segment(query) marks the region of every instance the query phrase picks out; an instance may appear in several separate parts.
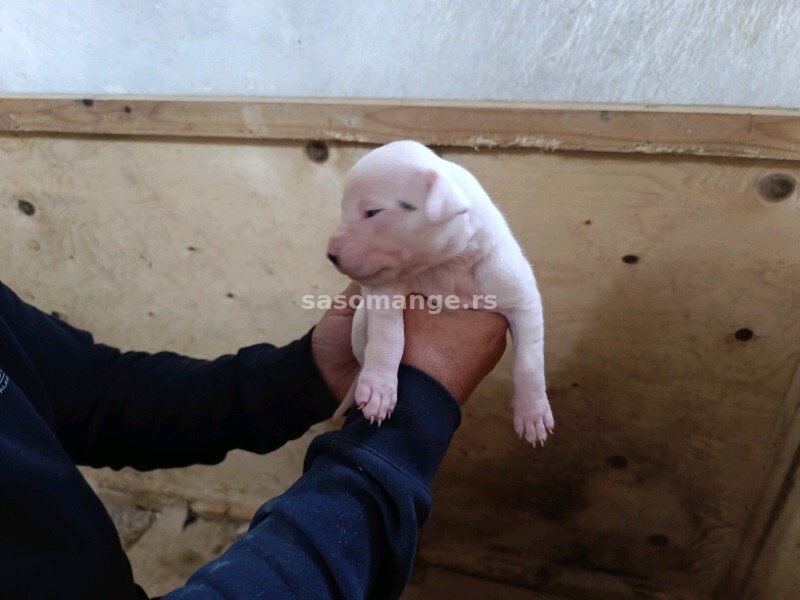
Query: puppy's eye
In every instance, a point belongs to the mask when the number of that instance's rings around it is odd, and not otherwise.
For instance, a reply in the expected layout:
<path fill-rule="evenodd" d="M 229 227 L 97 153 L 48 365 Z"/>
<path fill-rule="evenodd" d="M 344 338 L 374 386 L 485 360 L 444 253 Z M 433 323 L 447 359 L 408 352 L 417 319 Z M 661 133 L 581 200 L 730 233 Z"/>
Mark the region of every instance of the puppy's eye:
<path fill-rule="evenodd" d="M 377 214 L 383 211 L 385 209 L 371 209 L 373 210 L 369 210 L 365 211 L 365 218 L 371 218 L 375 216 Z"/>
<path fill-rule="evenodd" d="M 417 210 L 417 207 L 403 200 L 397 200 L 397 203 L 403 210 L 408 211 L 413 211 Z"/>

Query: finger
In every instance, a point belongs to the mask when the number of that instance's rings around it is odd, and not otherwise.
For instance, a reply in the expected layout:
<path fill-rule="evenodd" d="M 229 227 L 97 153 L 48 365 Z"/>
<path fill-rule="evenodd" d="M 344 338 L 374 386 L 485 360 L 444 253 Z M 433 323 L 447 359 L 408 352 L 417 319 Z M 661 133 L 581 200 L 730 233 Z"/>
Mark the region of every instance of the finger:
<path fill-rule="evenodd" d="M 361 288 L 358 283 L 351 281 L 345 289 L 341 293 L 337 295 L 337 299 L 341 299 L 345 300 L 341 303 L 337 302 L 326 312 L 333 314 L 339 314 L 350 315 L 354 314 L 358 304 L 354 301 L 352 299 L 361 295 Z"/>
<path fill-rule="evenodd" d="M 361 288 L 359 284 L 351 280 L 347 287 L 342 291 L 342 295 L 348 298 L 354 295 L 359 295 L 361 292 Z"/>

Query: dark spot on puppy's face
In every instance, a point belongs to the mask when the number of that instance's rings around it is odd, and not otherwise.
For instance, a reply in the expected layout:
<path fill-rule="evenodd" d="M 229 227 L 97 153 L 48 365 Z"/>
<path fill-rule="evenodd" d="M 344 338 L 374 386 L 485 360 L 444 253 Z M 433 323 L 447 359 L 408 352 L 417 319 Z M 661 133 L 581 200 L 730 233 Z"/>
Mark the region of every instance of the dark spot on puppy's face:
<path fill-rule="evenodd" d="M 404 210 L 409 212 L 417 210 L 417 207 L 403 200 L 397 200 L 397 204 Z"/>

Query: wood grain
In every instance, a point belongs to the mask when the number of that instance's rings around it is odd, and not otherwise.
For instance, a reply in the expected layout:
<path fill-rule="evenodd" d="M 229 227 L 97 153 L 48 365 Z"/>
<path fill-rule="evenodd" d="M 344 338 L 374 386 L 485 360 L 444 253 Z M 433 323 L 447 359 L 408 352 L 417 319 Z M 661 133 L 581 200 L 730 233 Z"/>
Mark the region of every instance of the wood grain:
<path fill-rule="evenodd" d="M 431 145 L 482 148 L 504 147 L 656 154 L 676 154 L 787 159 L 800 159 L 800 110 L 585 104 L 503 103 L 355 100 L 181 98 L 114 98 L 0 97 L 0 132 L 177 137 L 200 137 L 263 140 L 333 140 L 376 144 L 409 137 Z"/>
<path fill-rule="evenodd" d="M 758 505 L 749 526 L 738 556 L 730 571 L 730 576 L 724 579 L 720 588 L 720 595 L 753 599 L 766 598 L 790 599 L 800 597 L 800 534 L 800 368 L 789 387 L 784 406 L 773 437 L 773 448 L 776 458 L 763 493 L 763 500 Z"/>
<path fill-rule="evenodd" d="M 548 380 L 557 422 L 556 436 L 536 452 L 514 438 L 509 415 L 509 355 L 467 405 L 462 425 L 434 485 L 435 513 L 423 531 L 419 559 L 429 566 L 568 597 L 707 597 L 721 586 L 757 527 L 780 498 L 797 429 L 788 389 L 800 361 L 800 318 L 795 305 L 800 292 L 800 203 L 795 192 L 782 202 L 766 203 L 757 195 L 760 180 L 779 172 L 800 180 L 800 162 L 540 151 L 522 148 L 475 151 L 449 147 L 443 154 L 471 168 L 499 204 L 536 268 L 545 305 Z M 0 138 L 0 277 L 26 299 L 117 346 L 149 350 L 169 349 L 209 358 L 262 340 L 283 343 L 305 332 L 321 314 L 300 308 L 302 294 L 335 293 L 346 283 L 324 261 L 324 241 L 337 222 L 341 175 L 369 148 L 332 142 L 326 162 L 309 161 L 304 143 L 246 143 L 208 139 L 74 138 L 18 135 Z M 148 473 L 85 471 L 96 485 L 135 493 L 161 507 L 165 498 L 182 499 L 202 514 L 248 518 L 262 502 L 284 490 L 299 475 L 305 446 L 324 426 L 266 458 L 233 451 L 223 465 Z M 796 501 L 791 495 L 774 532 L 794 530 Z M 767 548 L 782 548 L 786 538 L 769 538 Z M 754 333 L 746 342 L 734 334 L 745 327 Z"/>

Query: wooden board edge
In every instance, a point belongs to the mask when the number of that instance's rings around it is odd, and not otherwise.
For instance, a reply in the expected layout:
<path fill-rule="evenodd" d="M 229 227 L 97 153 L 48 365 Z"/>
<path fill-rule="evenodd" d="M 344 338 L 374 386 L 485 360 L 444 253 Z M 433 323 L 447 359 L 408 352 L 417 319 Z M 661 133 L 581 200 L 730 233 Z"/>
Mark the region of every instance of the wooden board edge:
<path fill-rule="evenodd" d="M 758 600 L 765 598 L 798 598 L 800 593 L 800 574 L 798 574 L 798 563 L 800 559 L 800 495 L 800 446 L 795 451 L 793 463 L 774 507 L 774 518 L 770 519 L 769 526 L 764 532 L 763 543 L 758 547 L 759 551 L 752 566 L 746 573 L 743 589 L 737 597 Z"/>
<path fill-rule="evenodd" d="M 800 110 L 721 107 L 665 106 L 605 104 L 410 101 L 388 100 L 328 100 L 304 98 L 152 98 L 138 97 L 0 96 L 0 135 L 27 134 L 100 135 L 257 140 L 314 140 L 377 144 L 408 137 L 433 146 L 480 148 L 525 148 L 552 151 L 585 151 L 800 160 Z"/>
<path fill-rule="evenodd" d="M 727 577 L 722 578 L 721 597 L 754 598 L 761 597 L 758 590 L 776 575 L 775 571 L 780 561 L 775 560 L 782 547 L 790 542 L 787 538 L 790 524 L 795 521 L 800 525 L 800 488 L 795 482 L 800 483 L 800 365 L 798 365 L 788 390 L 780 414 L 782 418 L 776 423 L 772 437 L 772 449 L 766 455 L 775 457 L 774 465 L 767 476 L 761 498 L 746 530 L 738 555 L 732 563 Z"/>

